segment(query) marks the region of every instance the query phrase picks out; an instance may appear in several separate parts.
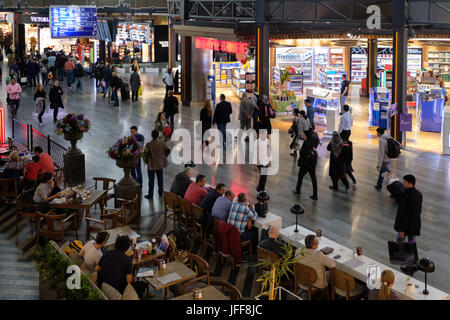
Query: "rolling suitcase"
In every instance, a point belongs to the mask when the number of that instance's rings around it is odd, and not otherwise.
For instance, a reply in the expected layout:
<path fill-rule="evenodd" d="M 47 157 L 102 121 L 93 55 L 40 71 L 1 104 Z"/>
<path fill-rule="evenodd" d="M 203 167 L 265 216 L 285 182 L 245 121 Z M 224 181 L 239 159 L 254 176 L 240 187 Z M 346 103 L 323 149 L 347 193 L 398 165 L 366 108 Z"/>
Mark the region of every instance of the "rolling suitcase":
<path fill-rule="evenodd" d="M 398 180 L 397 180 L 387 185 L 387 189 L 393 198 L 398 202 L 399 202 L 405 191 L 405 188 L 403 184 Z"/>
<path fill-rule="evenodd" d="M 126 101 L 130 99 L 130 91 L 129 86 L 130 85 L 126 84 L 121 88 L 121 93 L 122 101 Z"/>

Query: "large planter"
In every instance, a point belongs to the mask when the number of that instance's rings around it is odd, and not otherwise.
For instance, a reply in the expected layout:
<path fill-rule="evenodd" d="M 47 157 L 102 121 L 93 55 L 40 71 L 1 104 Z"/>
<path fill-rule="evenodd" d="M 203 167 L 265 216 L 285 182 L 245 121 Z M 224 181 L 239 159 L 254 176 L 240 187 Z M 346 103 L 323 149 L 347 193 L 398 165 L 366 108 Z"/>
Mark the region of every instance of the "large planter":
<path fill-rule="evenodd" d="M 39 274 L 39 300 L 60 300 L 61 298 L 60 290 L 59 290 L 55 288 L 51 288 L 48 284 L 43 281 L 41 274 Z"/>
<path fill-rule="evenodd" d="M 116 165 L 124 170 L 124 177 L 115 185 L 114 189 L 114 193 L 116 197 L 125 199 L 130 200 L 134 198 L 136 194 L 140 194 L 141 190 L 139 185 L 131 176 L 131 169 L 137 165 L 138 159 L 129 161 L 121 160 L 116 160 Z"/>
<path fill-rule="evenodd" d="M 71 146 L 67 154 L 72 155 L 80 155 L 82 154 L 81 150 L 78 149 L 76 145 L 77 141 L 81 139 L 83 136 L 83 132 L 79 132 L 74 134 L 68 133 L 64 133 L 64 139 L 71 142 Z"/>

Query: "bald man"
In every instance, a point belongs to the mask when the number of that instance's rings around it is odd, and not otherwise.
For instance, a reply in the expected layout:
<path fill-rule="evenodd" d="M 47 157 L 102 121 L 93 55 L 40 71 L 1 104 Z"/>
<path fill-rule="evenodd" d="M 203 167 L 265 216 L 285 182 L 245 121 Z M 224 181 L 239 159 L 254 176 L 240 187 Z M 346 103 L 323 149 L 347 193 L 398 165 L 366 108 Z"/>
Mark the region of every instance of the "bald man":
<path fill-rule="evenodd" d="M 277 254 L 281 257 L 284 256 L 285 252 L 283 248 L 284 244 L 277 239 L 279 234 L 279 232 L 277 228 L 273 226 L 271 226 L 268 231 L 269 239 L 261 241 L 259 245 L 262 248 L 273 252 Z"/>

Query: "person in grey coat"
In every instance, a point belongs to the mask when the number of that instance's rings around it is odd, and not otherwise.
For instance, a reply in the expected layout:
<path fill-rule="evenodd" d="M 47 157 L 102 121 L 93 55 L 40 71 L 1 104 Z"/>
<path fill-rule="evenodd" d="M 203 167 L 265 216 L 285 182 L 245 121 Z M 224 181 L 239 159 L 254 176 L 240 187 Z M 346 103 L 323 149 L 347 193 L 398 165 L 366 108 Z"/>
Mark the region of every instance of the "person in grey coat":
<path fill-rule="evenodd" d="M 130 85 L 132 93 L 132 102 L 137 101 L 138 99 L 138 92 L 141 85 L 141 81 L 140 76 L 135 67 L 133 67 L 133 72 L 130 77 Z"/>
<path fill-rule="evenodd" d="M 242 97 L 239 111 L 240 129 L 245 130 L 249 130 L 251 127 L 251 121 L 253 113 L 254 107 L 252 101 L 248 96 L 246 92 L 244 92 Z"/>
<path fill-rule="evenodd" d="M 157 130 L 153 130 L 151 134 L 152 136 L 152 141 L 147 143 L 145 147 L 144 156 L 144 161 L 148 168 L 148 180 L 149 178 L 148 187 L 149 187 L 148 194 L 144 197 L 150 200 L 153 198 L 154 188 L 154 179 L 156 174 L 158 181 L 158 192 L 160 197 L 162 197 L 164 192 L 163 179 L 163 169 L 168 166 L 168 162 L 167 158 L 170 152 L 170 150 L 163 141 L 159 140 L 159 133 Z"/>

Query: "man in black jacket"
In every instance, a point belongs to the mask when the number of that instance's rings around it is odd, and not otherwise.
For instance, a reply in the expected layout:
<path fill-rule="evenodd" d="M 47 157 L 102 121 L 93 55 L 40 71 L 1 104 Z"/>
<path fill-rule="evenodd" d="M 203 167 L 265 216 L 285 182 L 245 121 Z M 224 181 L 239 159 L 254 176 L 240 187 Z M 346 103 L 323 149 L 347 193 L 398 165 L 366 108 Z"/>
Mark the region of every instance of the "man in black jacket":
<path fill-rule="evenodd" d="M 269 239 L 264 240 L 259 243 L 259 247 L 273 252 L 277 254 L 280 258 L 284 256 L 285 254 L 284 245 L 277 239 L 279 234 L 279 232 L 277 228 L 271 225 L 268 231 Z"/>
<path fill-rule="evenodd" d="M 407 235 L 409 242 L 415 242 L 415 237 L 420 235 L 421 223 L 420 214 L 421 216 L 423 196 L 415 187 L 415 177 L 412 175 L 407 175 L 403 177 L 403 184 L 405 188 L 405 191 L 400 201 L 394 225 L 394 230 L 398 232 L 397 241 L 403 241 Z M 418 268 L 414 264 L 409 266 L 402 266 L 401 270 L 411 276 Z"/>
<path fill-rule="evenodd" d="M 178 113 L 178 107 L 179 103 L 177 98 L 173 95 L 173 91 L 169 89 L 167 95 L 164 99 L 164 103 L 163 112 L 166 118 L 170 119 L 170 123 L 173 130 L 174 128 L 174 115 Z"/>
<path fill-rule="evenodd" d="M 79 86 L 82 93 L 83 91 L 82 81 L 81 80 L 84 75 L 84 70 L 79 60 L 78 62 L 77 60 L 74 71 L 74 75 L 75 81 L 72 89 L 72 93 L 76 93 L 75 92 L 79 84 Z"/>
<path fill-rule="evenodd" d="M 213 117 L 213 124 L 217 124 L 217 127 L 219 131 L 221 131 L 223 138 L 223 145 L 225 148 L 226 144 L 226 126 L 230 121 L 230 114 L 232 114 L 232 107 L 230 103 L 226 101 L 225 100 L 225 95 L 221 93 L 220 98 L 221 102 L 218 104 L 216 106 Z"/>
<path fill-rule="evenodd" d="M 103 70 L 103 79 L 105 83 L 105 87 L 103 89 L 103 98 L 105 98 L 111 83 L 112 77 L 112 70 L 110 66 L 108 65 L 109 66 L 105 66 Z M 110 94 L 108 94 L 108 99 L 110 96 Z"/>
<path fill-rule="evenodd" d="M 112 74 L 111 85 L 112 93 L 112 97 L 114 100 L 114 106 L 119 106 L 118 92 L 121 88 L 122 86 L 122 81 L 119 77 L 114 71 Z"/>
<path fill-rule="evenodd" d="M 185 167 L 185 169 L 181 172 L 176 175 L 172 183 L 170 190 L 170 192 L 178 195 L 179 196 L 184 198 L 185 193 L 189 186 L 192 182 L 191 178 L 193 171 L 192 167 Z"/>

